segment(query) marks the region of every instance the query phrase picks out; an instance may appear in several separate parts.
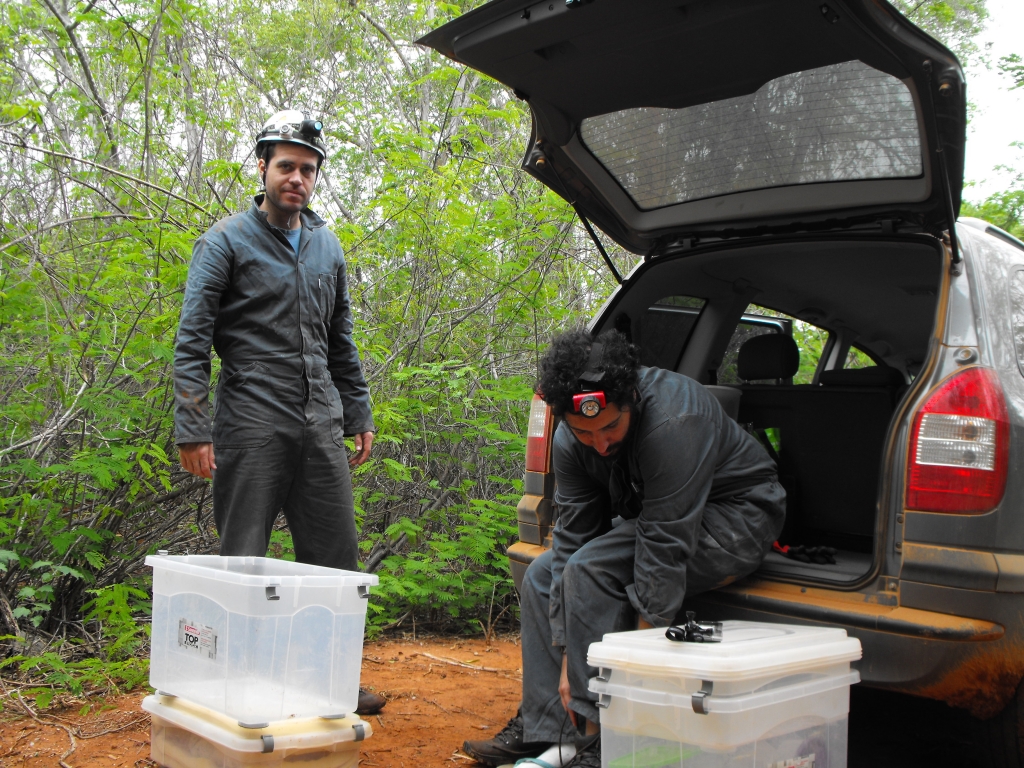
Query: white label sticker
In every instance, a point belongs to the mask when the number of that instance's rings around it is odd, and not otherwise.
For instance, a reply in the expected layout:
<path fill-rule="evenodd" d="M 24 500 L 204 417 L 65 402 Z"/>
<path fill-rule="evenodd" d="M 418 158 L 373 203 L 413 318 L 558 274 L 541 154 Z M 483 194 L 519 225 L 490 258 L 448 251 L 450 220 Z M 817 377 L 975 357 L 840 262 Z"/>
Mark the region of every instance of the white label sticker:
<path fill-rule="evenodd" d="M 201 656 L 212 660 L 216 660 L 217 644 L 217 636 L 211 627 L 195 623 L 183 618 L 179 620 L 178 639 L 178 645 L 186 650 L 193 651 Z"/>
<path fill-rule="evenodd" d="M 808 755 L 787 760 L 782 760 L 769 764 L 768 768 L 814 768 L 816 754 L 814 752 Z"/>

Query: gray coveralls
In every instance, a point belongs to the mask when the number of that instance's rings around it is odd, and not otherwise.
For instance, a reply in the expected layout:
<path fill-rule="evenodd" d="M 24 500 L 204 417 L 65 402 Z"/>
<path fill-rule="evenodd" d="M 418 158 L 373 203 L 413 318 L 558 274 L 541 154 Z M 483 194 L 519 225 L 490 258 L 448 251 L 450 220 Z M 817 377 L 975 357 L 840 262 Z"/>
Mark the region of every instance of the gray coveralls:
<path fill-rule="evenodd" d="M 373 430 L 369 394 L 354 342 L 344 259 L 338 239 L 308 207 L 302 212 L 299 257 L 280 229 L 269 225 L 258 195 L 249 211 L 219 221 L 194 244 L 174 356 L 175 443 L 213 442 L 217 467 L 213 482 L 214 515 L 223 555 L 265 556 L 276 515 L 284 509 L 299 562 L 352 570 L 357 568 L 357 546 L 351 483 L 343 437 Z M 208 404 L 212 345 L 222 361 L 211 428 Z"/>
<path fill-rule="evenodd" d="M 526 571 L 521 596 L 524 742 L 558 742 L 566 716 L 557 691 L 564 647 L 574 711 L 596 723 L 599 716 L 587 683 L 599 671 L 586 663 L 587 648 L 606 633 L 636 629 L 638 615 L 657 628 L 676 623 L 684 597 L 723 586 L 756 570 L 783 527 L 786 495 L 777 480 L 775 464 L 758 442 L 729 417 L 702 385 L 682 375 L 655 368 L 641 368 L 639 383 L 640 401 L 633 411 L 630 433 L 617 457 L 604 458 L 578 441 L 563 421 L 554 435 L 552 460 L 557 482 L 555 502 L 560 511 L 551 549 L 536 559 Z"/>

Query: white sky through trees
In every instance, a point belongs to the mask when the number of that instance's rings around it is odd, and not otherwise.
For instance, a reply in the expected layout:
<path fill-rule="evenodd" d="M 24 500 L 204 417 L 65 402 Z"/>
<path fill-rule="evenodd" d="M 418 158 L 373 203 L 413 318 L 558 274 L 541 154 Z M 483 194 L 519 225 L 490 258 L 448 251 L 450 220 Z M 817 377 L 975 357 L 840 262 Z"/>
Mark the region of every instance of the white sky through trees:
<path fill-rule="evenodd" d="M 964 199 L 976 202 L 1008 188 L 1012 179 L 1008 173 L 994 170 L 995 166 L 1002 164 L 1024 171 L 1024 148 L 1010 147 L 1011 142 L 1024 142 L 1024 88 L 1010 90 L 1012 83 L 1009 77 L 998 71 L 998 62 L 1001 57 L 1014 53 L 1024 56 L 1024 0 L 988 0 L 987 7 L 990 15 L 984 30 L 978 37 L 978 45 L 988 63 L 976 63 L 967 70 L 967 98 L 974 106 L 967 133 L 965 180 L 974 184 L 964 189 Z"/>

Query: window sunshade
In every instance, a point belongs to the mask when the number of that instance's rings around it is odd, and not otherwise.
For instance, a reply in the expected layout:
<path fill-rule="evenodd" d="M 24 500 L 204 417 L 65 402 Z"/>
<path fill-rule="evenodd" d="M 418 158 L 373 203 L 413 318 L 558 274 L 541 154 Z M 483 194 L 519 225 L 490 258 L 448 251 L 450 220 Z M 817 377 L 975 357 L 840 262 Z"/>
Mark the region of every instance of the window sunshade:
<path fill-rule="evenodd" d="M 920 132 L 912 94 L 902 81 L 856 60 L 791 74 L 770 81 L 750 95 L 679 109 L 633 108 L 582 120 L 581 140 L 643 210 L 743 191 L 790 185 L 840 181 L 918 177 L 923 173 Z"/>

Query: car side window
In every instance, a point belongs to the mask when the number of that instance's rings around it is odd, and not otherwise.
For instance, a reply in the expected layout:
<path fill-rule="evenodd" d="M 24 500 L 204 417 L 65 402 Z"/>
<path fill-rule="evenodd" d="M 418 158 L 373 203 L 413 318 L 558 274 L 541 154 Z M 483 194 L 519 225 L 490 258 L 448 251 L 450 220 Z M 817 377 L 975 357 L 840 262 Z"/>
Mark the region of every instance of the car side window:
<path fill-rule="evenodd" d="M 811 384 L 828 337 L 828 331 L 780 312 L 751 303 L 747 308 L 732 335 L 717 372 L 717 383 L 725 385 L 742 383 L 737 374 L 737 363 L 739 351 L 743 344 L 751 338 L 768 333 L 784 333 L 793 337 L 797 344 L 800 354 L 800 366 L 793 380 L 793 384 Z M 758 383 L 776 383 L 772 381 Z"/>
<path fill-rule="evenodd" d="M 739 350 L 745 342 L 757 336 L 772 334 L 784 333 L 786 329 L 782 323 L 745 317 L 738 324 L 728 344 L 717 372 L 717 383 L 721 385 L 739 384 L 743 383 L 738 376 L 737 369 Z"/>
<path fill-rule="evenodd" d="M 1012 311 L 1014 347 L 1019 370 L 1024 376 L 1024 269 L 1017 268 L 1012 274 L 1009 284 L 1009 289 Z"/>
<path fill-rule="evenodd" d="M 661 298 L 646 310 L 641 319 L 639 334 L 635 337 L 641 348 L 641 364 L 671 370 L 675 370 L 683 350 L 696 323 L 701 311 L 706 303 L 705 299 L 680 295 L 673 295 Z"/>
<path fill-rule="evenodd" d="M 842 366 L 843 369 L 857 369 L 873 367 L 877 364 L 869 355 L 853 346 L 851 346 L 848 352 L 845 360 Z"/>

